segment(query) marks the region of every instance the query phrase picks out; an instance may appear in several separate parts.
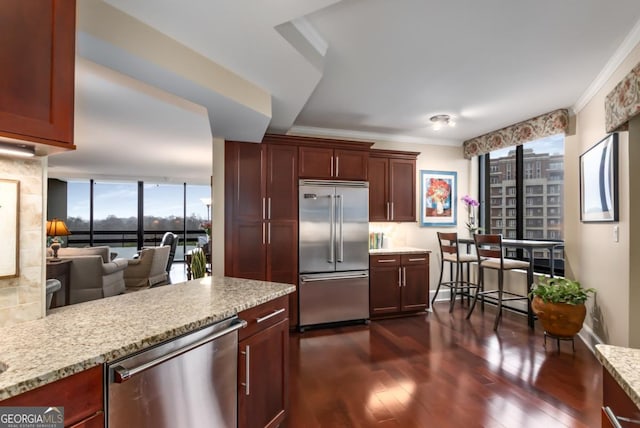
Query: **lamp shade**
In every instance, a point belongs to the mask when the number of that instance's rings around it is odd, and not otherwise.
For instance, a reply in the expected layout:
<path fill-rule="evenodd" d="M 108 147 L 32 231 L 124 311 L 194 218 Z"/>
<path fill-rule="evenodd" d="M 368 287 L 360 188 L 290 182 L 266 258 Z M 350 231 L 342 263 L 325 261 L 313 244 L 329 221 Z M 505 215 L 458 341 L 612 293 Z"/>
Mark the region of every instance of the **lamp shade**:
<path fill-rule="evenodd" d="M 46 234 L 51 237 L 58 236 L 67 236 L 71 234 L 67 227 L 63 221 L 56 218 L 52 219 L 54 220 L 47 221 L 46 230 Z"/>

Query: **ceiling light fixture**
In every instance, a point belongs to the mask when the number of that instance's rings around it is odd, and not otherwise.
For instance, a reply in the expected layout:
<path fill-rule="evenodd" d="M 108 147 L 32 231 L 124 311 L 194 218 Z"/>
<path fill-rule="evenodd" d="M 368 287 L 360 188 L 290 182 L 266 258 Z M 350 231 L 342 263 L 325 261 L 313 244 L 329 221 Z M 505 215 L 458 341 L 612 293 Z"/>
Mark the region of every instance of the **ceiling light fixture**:
<path fill-rule="evenodd" d="M 430 118 L 430 120 L 432 123 L 433 130 L 437 131 L 441 129 L 446 126 L 453 127 L 455 126 L 455 122 L 452 120 L 450 115 L 444 114 L 438 114 L 440 115 L 435 115 Z"/>
<path fill-rule="evenodd" d="M 0 155 L 4 155 L 18 157 L 31 157 L 35 156 L 35 148 L 32 146 L 21 144 L 0 143 Z"/>

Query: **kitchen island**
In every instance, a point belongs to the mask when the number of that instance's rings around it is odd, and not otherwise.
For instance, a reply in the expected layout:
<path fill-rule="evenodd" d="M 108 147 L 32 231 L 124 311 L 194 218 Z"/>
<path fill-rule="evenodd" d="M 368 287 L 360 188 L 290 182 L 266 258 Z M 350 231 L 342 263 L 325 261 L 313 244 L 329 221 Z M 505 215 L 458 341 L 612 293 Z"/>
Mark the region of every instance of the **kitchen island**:
<path fill-rule="evenodd" d="M 0 401 L 36 388 L 117 359 L 211 324 L 295 291 L 294 285 L 223 277 L 207 277 L 202 279 L 194 280 L 83 303 L 57 309 L 44 318 L 6 327 L 0 329 Z"/>

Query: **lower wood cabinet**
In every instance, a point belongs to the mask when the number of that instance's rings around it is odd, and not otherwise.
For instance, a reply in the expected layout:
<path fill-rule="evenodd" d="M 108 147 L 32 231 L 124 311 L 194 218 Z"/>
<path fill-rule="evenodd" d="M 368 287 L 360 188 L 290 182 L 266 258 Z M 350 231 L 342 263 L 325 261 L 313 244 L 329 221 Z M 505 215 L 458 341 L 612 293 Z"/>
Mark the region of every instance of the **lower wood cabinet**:
<path fill-rule="evenodd" d="M 425 310 L 428 306 L 429 284 L 429 252 L 415 254 L 397 254 L 375 255 L 370 256 L 370 314 L 372 318 L 413 313 Z"/>
<path fill-rule="evenodd" d="M 103 365 L 92 368 L 7 399 L 0 402 L 0 406 L 41 406 L 45 407 L 52 406 L 64 406 L 64 427 L 73 427 L 98 428 L 104 427 L 103 398 Z"/>
<path fill-rule="evenodd" d="M 238 369 L 238 428 L 276 427 L 284 421 L 288 406 L 288 368 L 289 340 L 288 297 L 284 296 L 240 313 L 239 317 L 247 321 L 248 325 L 239 332 Z"/>
<path fill-rule="evenodd" d="M 603 394 L 602 425 L 603 428 L 632 427 L 636 427 L 640 425 L 640 410 L 611 375 L 606 368 L 603 367 Z M 628 422 L 635 421 L 635 423 Z"/>

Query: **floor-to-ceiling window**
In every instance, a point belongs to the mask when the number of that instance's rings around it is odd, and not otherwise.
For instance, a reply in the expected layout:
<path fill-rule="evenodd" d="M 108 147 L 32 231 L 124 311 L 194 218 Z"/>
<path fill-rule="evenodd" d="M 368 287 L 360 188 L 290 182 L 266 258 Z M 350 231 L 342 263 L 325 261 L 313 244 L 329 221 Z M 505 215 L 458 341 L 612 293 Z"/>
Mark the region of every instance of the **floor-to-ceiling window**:
<path fill-rule="evenodd" d="M 184 260 L 185 252 L 208 240 L 203 226 L 210 220 L 211 190 L 210 186 L 179 184 L 160 184 L 137 182 L 114 182 L 87 180 L 75 180 L 67 182 L 67 224 L 72 234 L 68 238 L 68 246 L 107 245 L 120 257 L 131 258 L 141 246 L 158 246 L 165 232 L 172 232 L 178 235 L 179 241 L 174 260 Z"/>
<path fill-rule="evenodd" d="M 96 181 L 93 185 L 93 245 L 108 245 L 112 251 L 117 253 L 118 257 L 131 258 L 137 253 L 138 210 L 137 183 Z"/>
<path fill-rule="evenodd" d="M 481 199 L 484 203 L 483 213 L 485 213 L 484 228 L 489 233 L 501 233 L 504 238 L 542 240 L 563 240 L 564 144 L 564 135 L 560 134 L 530 142 L 520 146 L 496 150 L 482 156 L 480 162 L 481 183 L 485 183 L 481 189 Z M 535 254 L 537 271 L 548 271 L 550 258 L 547 250 L 542 250 Z M 555 269 L 561 273 L 564 269 L 563 252 L 559 250 L 554 254 L 555 262 Z M 506 255 L 517 258 L 528 256 L 510 248 Z"/>

